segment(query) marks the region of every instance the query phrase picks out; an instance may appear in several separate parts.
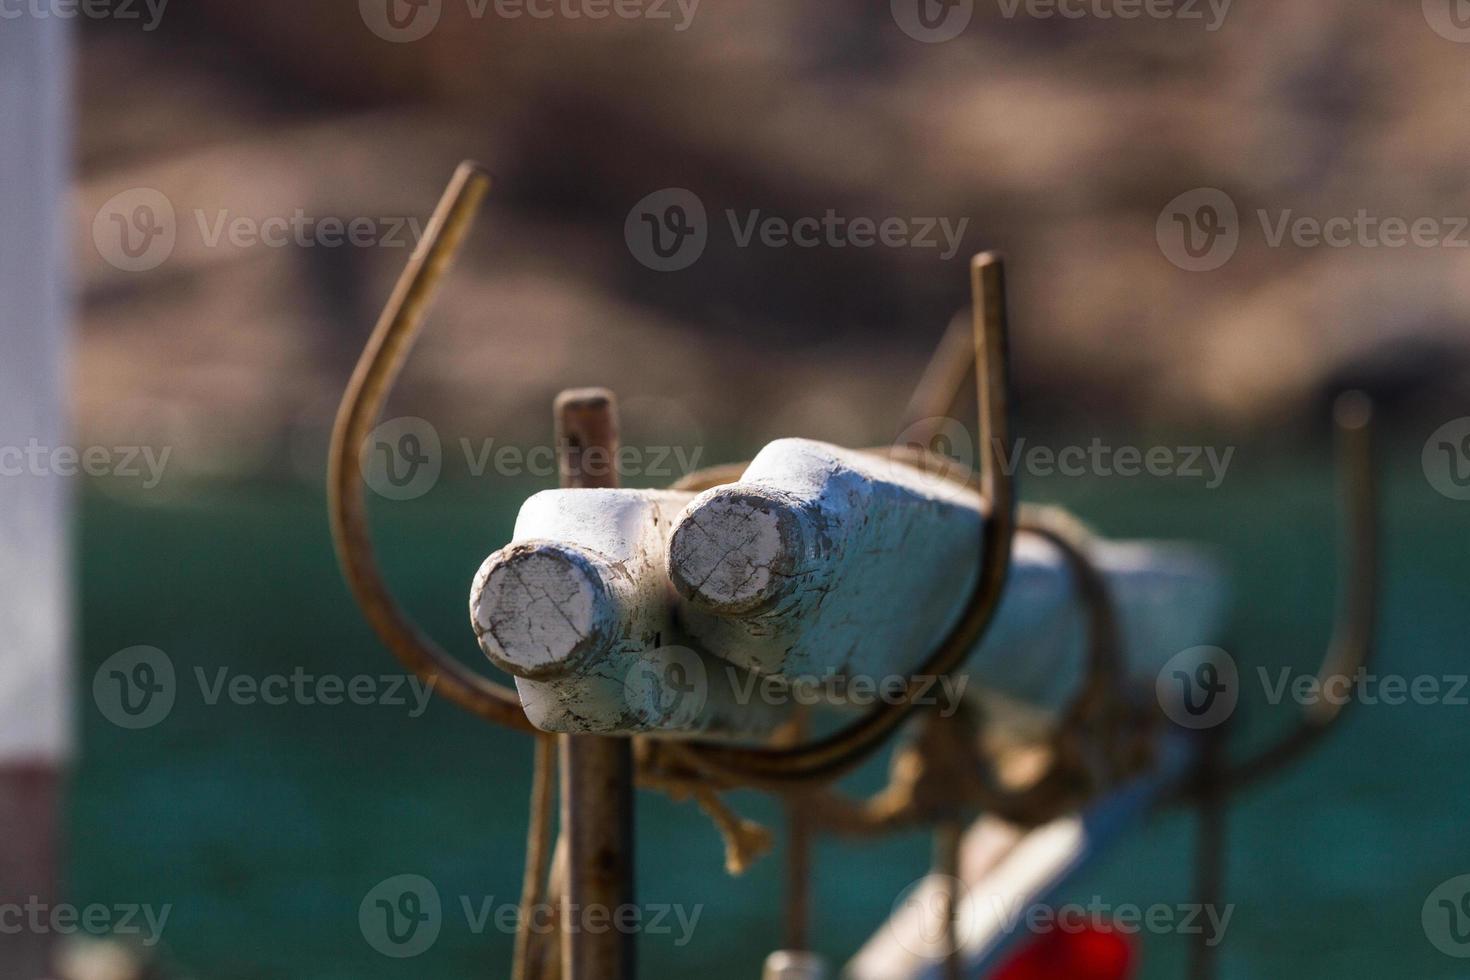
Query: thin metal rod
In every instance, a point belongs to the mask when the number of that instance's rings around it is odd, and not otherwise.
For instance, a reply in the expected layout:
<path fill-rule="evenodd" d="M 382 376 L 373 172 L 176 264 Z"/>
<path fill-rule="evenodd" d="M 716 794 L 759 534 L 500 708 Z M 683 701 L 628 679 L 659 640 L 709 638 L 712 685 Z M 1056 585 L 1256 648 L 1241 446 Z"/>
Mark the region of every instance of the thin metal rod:
<path fill-rule="evenodd" d="M 812 851 L 814 842 L 813 797 L 804 793 L 794 793 L 785 798 L 787 828 L 785 926 L 784 949 L 792 951 L 806 951 L 810 949 L 812 878 Z M 810 727 L 808 709 L 801 708 L 792 719 L 789 735 L 792 743 L 797 745 L 807 737 Z"/>
<path fill-rule="evenodd" d="M 787 825 L 785 927 L 784 950 L 805 951 L 810 950 L 810 925 L 811 915 L 813 827 L 812 812 L 812 797 L 799 793 L 785 797 Z M 806 709 L 800 709 L 792 720 L 789 736 L 794 744 L 806 739 L 810 727 Z"/>
<path fill-rule="evenodd" d="M 513 980 L 540 980 L 538 963 L 542 961 L 541 936 L 537 931 L 536 918 L 546 902 L 548 865 L 553 833 L 551 825 L 556 785 L 556 747 L 551 736 L 539 736 L 534 741 L 534 767 L 527 839 L 527 852 L 519 920 L 516 933 L 512 976 Z"/>
<path fill-rule="evenodd" d="M 787 803 L 788 836 L 786 862 L 786 915 L 784 949 L 794 951 L 804 951 L 810 949 L 811 868 L 812 829 L 807 800 L 793 799 Z"/>
<path fill-rule="evenodd" d="M 633 980 L 636 973 L 636 947 L 634 936 L 616 927 L 621 909 L 633 903 L 634 833 L 634 768 L 631 739 L 562 734 L 557 738 L 561 765 L 561 824 L 568 855 L 562 911 L 562 980 Z M 555 414 L 562 486 L 572 488 L 608 488 L 617 487 L 618 422 L 612 393 L 604 389 L 578 389 L 564 392 L 556 399 Z"/>
<path fill-rule="evenodd" d="M 550 921 L 550 927 L 545 935 L 538 937 L 539 942 L 532 944 L 532 957 L 527 971 L 530 980 L 559 980 L 562 976 L 562 931 L 559 911 Z M 548 908 L 559 910 L 563 907 L 567 874 L 567 839 L 563 834 L 557 840 L 553 853 L 546 900 Z"/>
<path fill-rule="evenodd" d="M 1198 809 L 1197 837 L 1195 844 L 1195 906 L 1207 913 L 1221 908 L 1225 889 L 1227 832 L 1226 823 L 1227 792 L 1221 779 L 1225 745 L 1225 729 L 1222 725 L 1204 733 L 1196 776 L 1196 793 Z M 1219 971 L 1220 943 L 1202 930 L 1191 944 L 1189 980 L 1214 980 Z"/>
<path fill-rule="evenodd" d="M 958 821 L 946 820 L 938 825 L 934 832 L 934 864 L 943 888 L 945 944 L 945 957 L 942 971 L 946 980 L 963 980 L 963 961 L 959 931 L 959 919 L 962 884 L 960 880 L 960 855 L 963 827 Z"/>

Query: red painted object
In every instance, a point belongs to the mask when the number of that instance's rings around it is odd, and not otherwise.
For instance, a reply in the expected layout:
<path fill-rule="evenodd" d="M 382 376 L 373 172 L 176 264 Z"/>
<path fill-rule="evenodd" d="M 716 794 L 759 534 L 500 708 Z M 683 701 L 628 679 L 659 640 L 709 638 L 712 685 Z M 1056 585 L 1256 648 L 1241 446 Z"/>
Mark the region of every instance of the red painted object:
<path fill-rule="evenodd" d="M 1138 957 L 1134 943 L 1115 929 L 1089 927 L 1081 931 L 1052 931 L 1041 936 L 1027 945 L 992 976 L 992 980 L 1127 980 L 1135 975 Z"/>

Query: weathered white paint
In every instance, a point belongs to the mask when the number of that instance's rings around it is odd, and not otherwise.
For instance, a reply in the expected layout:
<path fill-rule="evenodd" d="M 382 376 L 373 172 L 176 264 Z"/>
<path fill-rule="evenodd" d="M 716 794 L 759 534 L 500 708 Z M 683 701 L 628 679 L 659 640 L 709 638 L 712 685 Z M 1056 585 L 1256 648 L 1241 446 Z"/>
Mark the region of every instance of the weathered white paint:
<path fill-rule="evenodd" d="M 982 514 L 980 499 L 969 490 L 900 463 L 804 440 L 779 440 L 758 455 L 740 482 L 702 493 L 637 490 L 556 490 L 535 495 L 523 505 L 512 542 L 486 559 L 472 584 L 470 613 L 481 647 L 493 662 L 517 677 L 518 692 L 532 722 L 549 731 L 757 737 L 768 735 L 802 701 L 840 699 L 857 685 L 806 684 L 797 699 L 786 685 L 810 679 L 869 679 L 880 691 L 916 670 L 957 616 L 974 582 Z M 1016 539 L 1009 582 L 991 629 L 966 665 L 968 691 L 1003 697 L 1008 726 L 1019 732 L 1069 702 L 1078 690 L 1087 664 L 1086 616 L 1061 550 L 1042 536 L 1022 532 Z M 1173 545 L 1094 541 L 1089 546 L 1114 595 L 1130 670 L 1151 675 L 1177 652 L 1212 640 L 1223 598 L 1220 578 L 1210 563 L 1188 548 Z M 955 689 L 931 693 L 952 699 Z"/>
<path fill-rule="evenodd" d="M 682 598 L 678 622 L 705 649 L 743 667 L 792 680 L 836 676 L 880 679 L 914 672 L 959 615 L 975 581 L 983 512 L 981 499 L 972 491 L 906 464 L 809 440 L 781 439 L 761 450 L 739 482 L 705 491 L 679 516 L 669 546 L 669 577 Z M 1008 584 L 993 624 L 967 666 L 974 684 L 1030 704 L 1056 709 L 1075 693 L 1086 663 L 1084 614 L 1059 548 L 1037 535 L 1019 534 Z M 1119 613 L 1129 665 L 1148 675 L 1181 649 L 1212 641 L 1223 603 L 1222 579 L 1209 561 L 1191 549 L 1175 545 L 1097 542 L 1092 555 L 1107 579 Z"/>
<path fill-rule="evenodd" d="M 50 448 L 67 445 L 65 370 L 68 331 L 66 207 L 69 164 L 70 29 L 63 18 L 24 16 L 5 20 L 0 30 L 0 245 L 0 447 L 8 473 L 0 476 L 0 765 L 56 763 L 70 753 L 69 656 L 71 601 L 68 561 L 71 520 L 69 478 L 53 472 L 32 473 L 15 454 L 34 444 Z"/>
<path fill-rule="evenodd" d="M 542 492 L 525 501 L 510 544 L 489 556 L 475 576 L 470 597 L 470 617 L 484 653 L 513 675 L 530 721 L 546 731 L 613 734 L 641 732 L 724 738 L 767 735 L 789 712 L 789 707 L 764 703 L 744 681 L 744 672 L 684 645 L 672 618 L 673 595 L 666 578 L 666 544 L 674 518 L 693 496 L 677 491 L 567 489 Z"/>
<path fill-rule="evenodd" d="M 585 548 L 555 541 L 534 539 L 513 544 L 489 557 L 473 587 L 472 618 L 484 652 L 501 668 L 519 677 L 542 679 L 574 673 L 582 656 L 607 650 L 622 635 L 637 635 L 654 606 L 637 601 L 637 581 L 624 573 L 622 567 Z"/>

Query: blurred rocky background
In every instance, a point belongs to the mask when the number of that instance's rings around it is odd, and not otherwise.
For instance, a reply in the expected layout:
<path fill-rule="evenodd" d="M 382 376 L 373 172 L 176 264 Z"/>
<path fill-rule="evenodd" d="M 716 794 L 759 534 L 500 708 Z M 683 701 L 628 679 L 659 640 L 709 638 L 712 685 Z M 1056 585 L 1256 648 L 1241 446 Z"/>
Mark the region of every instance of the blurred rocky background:
<path fill-rule="evenodd" d="M 1344 384 L 1368 385 L 1392 417 L 1444 417 L 1465 385 L 1470 335 L 1470 239 L 1465 160 L 1470 48 L 1418 4 L 1368 5 L 1332 0 L 1197 6 L 1197 18 L 1038 15 L 1039 4 L 963 1 L 925 11 L 968 19 L 952 40 L 918 40 L 903 1 L 857 5 L 835 0 L 643 3 L 640 16 L 589 16 L 606 5 L 545 0 L 535 18 L 516 0 L 367 0 L 347 2 L 192 0 L 138 18 L 83 21 L 78 86 L 79 425 L 84 442 L 173 445 L 172 474 L 318 478 L 334 401 L 413 241 L 458 160 L 474 156 L 496 173 L 497 186 L 406 376 L 394 409 L 431 418 L 450 438 L 544 439 L 550 397 L 568 384 L 609 383 L 622 393 L 628 439 L 747 448 L 788 433 L 861 443 L 892 438 L 907 395 L 948 319 L 967 302 L 966 258 L 981 248 L 1001 248 L 1011 256 L 1016 369 L 1024 418 L 1057 425 L 1198 426 L 1258 436 L 1322 431 L 1324 399 Z M 821 218 L 830 209 L 845 218 L 964 221 L 956 255 L 940 247 L 741 247 L 728 217 Z M 630 210 L 649 194 L 672 187 L 691 190 L 707 209 L 708 247 L 688 268 L 664 273 L 642 265 L 624 237 Z M 1238 248 L 1218 269 L 1189 272 L 1161 248 L 1168 204 L 1200 187 L 1222 190 L 1238 209 Z M 141 272 L 120 268 L 107 237 L 112 213 L 140 187 L 160 192 L 172 208 L 175 239 L 165 259 Z M 1441 243 L 1272 244 L 1269 232 L 1281 219 L 1352 217 L 1434 219 Z M 322 244 L 326 220 L 371 222 L 373 244 Z M 248 235 L 296 217 L 308 231 L 258 243 Z"/>

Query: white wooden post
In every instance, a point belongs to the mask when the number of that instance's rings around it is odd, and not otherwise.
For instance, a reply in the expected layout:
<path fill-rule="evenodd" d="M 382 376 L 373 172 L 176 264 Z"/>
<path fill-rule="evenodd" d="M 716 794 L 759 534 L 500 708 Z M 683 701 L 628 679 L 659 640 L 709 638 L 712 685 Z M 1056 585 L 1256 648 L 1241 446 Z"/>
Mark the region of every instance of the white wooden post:
<path fill-rule="evenodd" d="M 71 599 L 68 562 L 71 494 L 65 478 L 53 472 L 32 473 L 23 453 L 30 444 L 54 448 L 66 444 L 65 371 L 67 334 L 65 205 L 69 173 L 70 32 L 61 18 L 25 15 L 5 20 L 0 28 L 0 295 L 0 581 L 0 903 L 55 900 L 56 800 L 59 770 L 70 753 L 69 695 Z M 48 975 L 48 937 L 23 933 L 0 941 L 0 974 L 25 980 Z"/>

